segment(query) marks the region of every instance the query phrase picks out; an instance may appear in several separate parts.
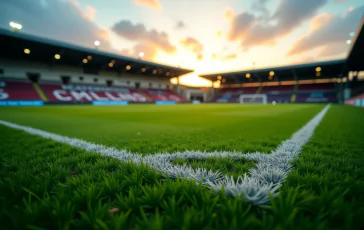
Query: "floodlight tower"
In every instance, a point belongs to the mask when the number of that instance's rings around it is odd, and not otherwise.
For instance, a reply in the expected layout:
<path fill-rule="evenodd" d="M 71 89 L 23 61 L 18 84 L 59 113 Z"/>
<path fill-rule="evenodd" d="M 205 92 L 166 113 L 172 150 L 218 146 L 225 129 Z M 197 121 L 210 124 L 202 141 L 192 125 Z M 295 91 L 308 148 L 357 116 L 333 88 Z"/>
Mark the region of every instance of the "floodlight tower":
<path fill-rule="evenodd" d="M 11 21 L 9 24 L 13 32 L 16 32 L 21 30 L 22 29 L 22 25 L 18 23 Z"/>

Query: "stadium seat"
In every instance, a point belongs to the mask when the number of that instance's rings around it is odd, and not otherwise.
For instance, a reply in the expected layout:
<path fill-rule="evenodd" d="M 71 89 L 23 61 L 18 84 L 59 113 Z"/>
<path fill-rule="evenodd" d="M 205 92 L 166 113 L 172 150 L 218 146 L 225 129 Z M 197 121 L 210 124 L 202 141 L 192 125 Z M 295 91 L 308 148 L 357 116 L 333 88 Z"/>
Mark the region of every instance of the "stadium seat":
<path fill-rule="evenodd" d="M 1 82 L 0 87 L 1 95 L 0 100 L 41 100 L 41 98 L 36 91 L 33 86 L 31 82 L 27 82 L 9 81 L 0 81 Z"/>

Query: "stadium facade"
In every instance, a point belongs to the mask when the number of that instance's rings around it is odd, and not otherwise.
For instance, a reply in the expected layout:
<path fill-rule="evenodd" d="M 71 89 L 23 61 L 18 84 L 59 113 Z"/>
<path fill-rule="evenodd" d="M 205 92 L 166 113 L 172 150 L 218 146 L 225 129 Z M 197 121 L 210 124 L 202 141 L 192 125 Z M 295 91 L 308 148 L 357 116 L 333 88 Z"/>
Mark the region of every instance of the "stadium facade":
<path fill-rule="evenodd" d="M 90 49 L 60 42 L 37 37 L 31 35 L 0 29 L 0 42 L 7 45 L 0 52 L 0 105 L 32 105 L 37 105 L 45 103 L 80 103 L 111 104 L 140 103 L 187 102 L 178 92 L 180 91 L 179 84 L 175 85 L 170 84 L 170 79 L 191 72 L 190 70 L 163 65 L 104 52 L 97 49 Z"/>
<path fill-rule="evenodd" d="M 258 69 L 254 69 L 232 72 L 205 74 L 199 76 L 214 82 L 219 81 L 220 88 L 196 88 L 170 84 L 170 79 L 192 72 L 192 70 L 173 67 L 131 58 L 101 51 L 96 48 L 91 49 L 42 38 L 18 32 L 0 29 L 0 43 L 6 44 L 0 52 L 0 105 L 29 105 L 86 103 L 98 105 L 122 105 L 130 103 L 146 103 L 169 104 L 193 102 L 250 103 L 341 103 L 352 105 L 364 105 L 364 81 L 358 73 L 364 69 L 362 58 L 364 51 L 364 17 L 351 45 L 347 58 L 340 60 Z"/>

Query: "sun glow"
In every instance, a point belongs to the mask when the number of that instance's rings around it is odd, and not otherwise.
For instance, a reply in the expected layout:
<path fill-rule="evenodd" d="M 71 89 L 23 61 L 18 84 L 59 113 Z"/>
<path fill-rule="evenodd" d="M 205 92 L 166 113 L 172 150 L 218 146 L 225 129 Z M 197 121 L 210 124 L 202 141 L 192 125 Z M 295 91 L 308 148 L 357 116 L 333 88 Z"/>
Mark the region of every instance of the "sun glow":
<path fill-rule="evenodd" d="M 209 87 L 211 87 L 212 83 L 212 82 L 204 78 L 199 77 L 199 73 L 195 71 L 195 72 L 190 73 L 180 76 L 179 81 L 180 84 L 190 86 Z M 177 78 L 172 78 L 170 82 L 173 84 L 177 84 L 178 83 Z"/>

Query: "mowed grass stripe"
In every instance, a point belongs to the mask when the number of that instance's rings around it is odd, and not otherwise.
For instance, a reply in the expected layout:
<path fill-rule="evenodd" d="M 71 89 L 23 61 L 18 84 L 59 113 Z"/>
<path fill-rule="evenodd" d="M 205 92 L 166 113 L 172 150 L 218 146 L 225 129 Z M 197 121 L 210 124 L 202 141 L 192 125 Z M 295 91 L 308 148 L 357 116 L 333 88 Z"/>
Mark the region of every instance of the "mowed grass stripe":
<path fill-rule="evenodd" d="M 269 105 L 240 105 L 209 104 L 205 105 L 186 105 L 168 106 L 134 105 L 119 107 L 67 106 L 48 106 L 41 108 L 0 108 L 0 119 L 22 125 L 28 126 L 63 135 L 84 139 L 91 142 L 101 144 L 120 149 L 125 149 L 143 154 L 149 153 L 183 151 L 183 150 L 230 151 L 252 152 L 256 151 L 269 152 L 275 149 L 279 143 L 287 139 L 307 122 L 325 106 L 323 105 L 279 105 L 275 106 Z M 242 113 L 237 116 L 228 113 Z M 260 114 L 259 118 L 255 114 Z"/>

